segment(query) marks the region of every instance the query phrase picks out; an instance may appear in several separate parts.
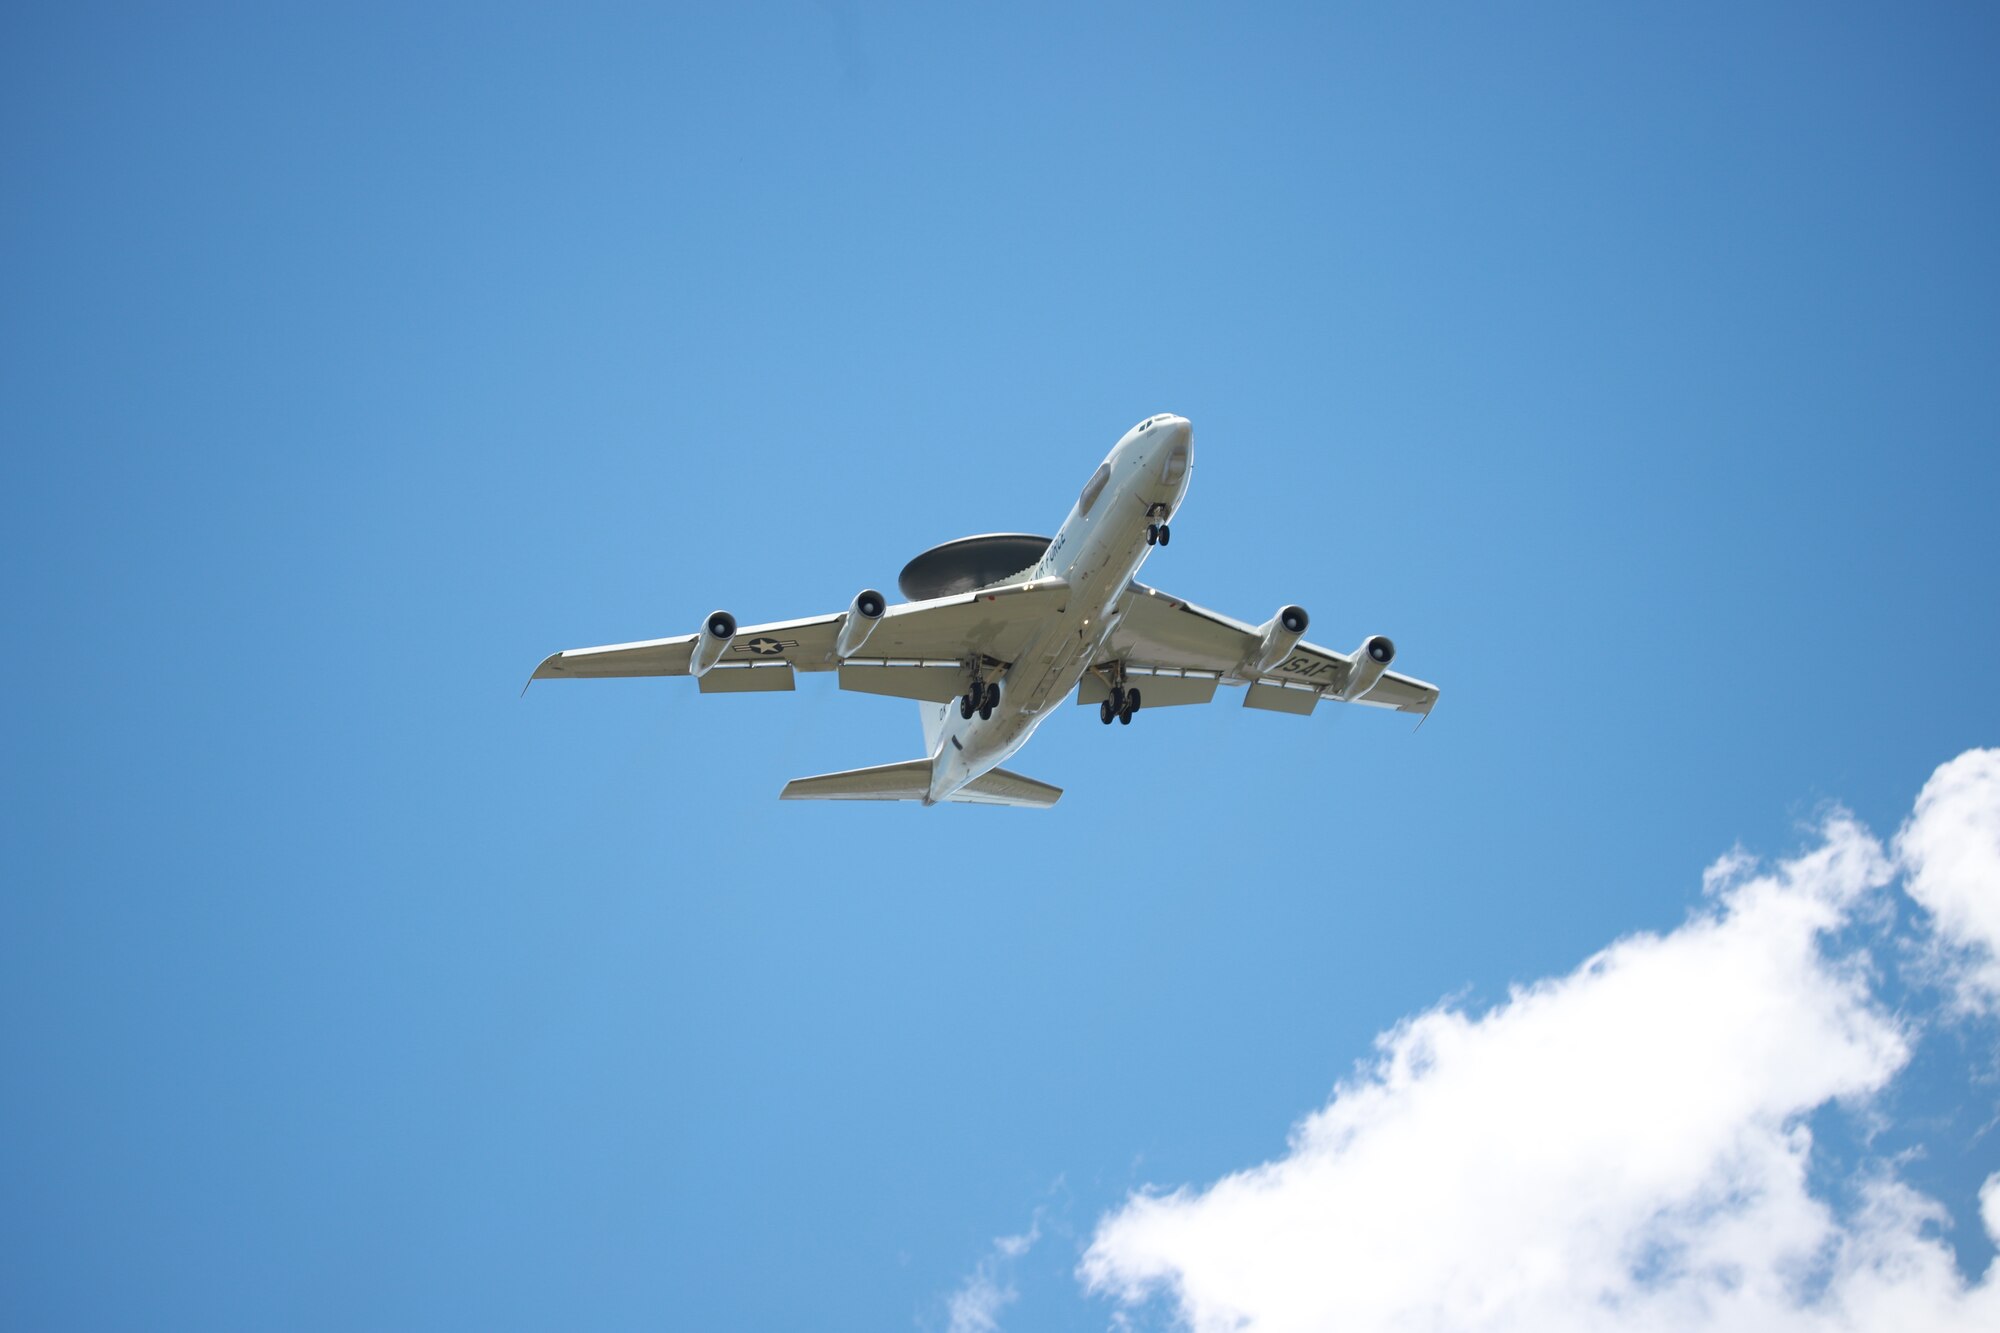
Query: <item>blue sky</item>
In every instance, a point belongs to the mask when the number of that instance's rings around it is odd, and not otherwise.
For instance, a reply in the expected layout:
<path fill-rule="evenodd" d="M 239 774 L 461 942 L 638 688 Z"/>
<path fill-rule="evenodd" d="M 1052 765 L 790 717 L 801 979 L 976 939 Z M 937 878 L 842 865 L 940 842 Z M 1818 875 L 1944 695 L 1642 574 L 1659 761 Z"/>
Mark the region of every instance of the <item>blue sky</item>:
<path fill-rule="evenodd" d="M 8 558 L 5 891 L 0 896 L 0 1313 L 20 1328 L 944 1327 L 982 1262 L 1020 1327 L 1098 1328 L 1125 1307 L 1075 1274 L 1098 1226 L 1138 1189 L 1203 1184 L 1268 1159 L 1397 1024 L 1451 997 L 1477 1014 L 1634 931 L 1671 932 L 1704 906 L 1702 869 L 1737 845 L 1780 860 L 1821 845 L 1832 801 L 1887 840 L 1939 764 L 2000 739 L 1995 691 L 2000 312 L 1995 16 L 1977 5 L 1447 9 L 683 7 L 98 8 L 10 12 L 0 32 L 0 397 Z M 702 698 L 684 682 L 520 683 L 554 649 L 691 631 L 717 605 L 749 622 L 832 610 L 934 542 L 984 530 L 1050 531 L 1119 433 L 1156 410 L 1195 421 L 1194 486 L 1147 581 L 1251 621 L 1296 600 L 1330 647 L 1382 631 L 1445 696 L 1426 728 L 1360 709 L 1290 719 L 1218 703 L 1106 732 L 1081 710 L 1052 721 L 1012 766 L 1068 789 L 1055 812 L 779 805 L 787 778 L 917 755 L 915 710 L 807 678 L 796 695 Z M 1976 1195 L 1999 1165 L 1991 1017 L 1955 1011 L 1923 970 L 1924 911 L 1895 897 L 1871 917 L 1878 1003 L 1913 1023 L 1909 1065 L 1862 1100 L 1813 1109 L 1823 1196 L 1841 1197 L 1843 1163 L 1886 1161 L 1940 1206 L 1963 1281 L 1992 1258 Z"/>

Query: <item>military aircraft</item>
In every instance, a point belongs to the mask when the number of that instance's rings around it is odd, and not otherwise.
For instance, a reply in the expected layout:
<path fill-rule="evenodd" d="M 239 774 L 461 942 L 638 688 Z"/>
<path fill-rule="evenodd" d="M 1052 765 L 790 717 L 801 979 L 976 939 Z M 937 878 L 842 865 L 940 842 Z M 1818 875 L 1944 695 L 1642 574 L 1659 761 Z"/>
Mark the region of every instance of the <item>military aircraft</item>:
<path fill-rule="evenodd" d="M 1156 414 L 1128 430 L 1089 479 L 1055 537 L 992 533 L 949 542 L 918 555 L 899 575 L 906 603 L 892 606 L 877 589 L 864 588 L 842 612 L 741 628 L 733 615 L 716 610 L 694 635 L 563 651 L 544 659 L 530 680 L 692 675 L 703 694 L 793 690 L 796 671 L 835 671 L 840 688 L 921 701 L 926 758 L 795 779 L 780 794 L 792 800 L 904 800 L 1047 808 L 1062 790 L 1001 768 L 1074 689 L 1078 704 L 1096 704 L 1101 723 L 1127 725 L 1144 708 L 1208 703 L 1220 686 L 1245 687 L 1246 707 L 1305 715 L 1324 698 L 1428 716 L 1440 692 L 1433 685 L 1387 670 L 1397 651 L 1389 637 L 1371 634 L 1350 656 L 1306 643 L 1307 612 L 1289 604 L 1259 626 L 1214 613 L 1134 580 L 1150 552 L 1171 544 L 1170 521 L 1185 497 L 1193 470 L 1192 424 L 1178 415 Z"/>

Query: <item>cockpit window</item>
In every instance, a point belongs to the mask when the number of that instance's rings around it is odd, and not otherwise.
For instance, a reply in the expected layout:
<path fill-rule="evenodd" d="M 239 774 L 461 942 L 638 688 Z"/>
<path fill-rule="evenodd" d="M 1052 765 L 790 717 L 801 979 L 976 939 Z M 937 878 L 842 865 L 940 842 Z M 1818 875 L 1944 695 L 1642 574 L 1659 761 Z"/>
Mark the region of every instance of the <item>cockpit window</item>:
<path fill-rule="evenodd" d="M 1088 514 L 1094 503 L 1110 480 L 1112 472 L 1110 463 L 1106 461 L 1093 475 L 1082 491 L 1078 503 L 1078 512 L 1080 516 Z"/>

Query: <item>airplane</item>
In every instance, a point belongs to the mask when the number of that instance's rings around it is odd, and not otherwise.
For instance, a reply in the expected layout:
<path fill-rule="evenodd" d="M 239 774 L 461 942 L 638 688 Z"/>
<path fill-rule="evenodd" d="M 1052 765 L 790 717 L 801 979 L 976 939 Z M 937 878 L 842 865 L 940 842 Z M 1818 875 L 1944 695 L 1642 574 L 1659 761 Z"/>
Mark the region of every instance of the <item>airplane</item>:
<path fill-rule="evenodd" d="M 1097 704 L 1100 723 L 1128 725 L 1143 708 L 1208 703 L 1220 686 L 1243 687 L 1249 708 L 1306 716 L 1323 698 L 1428 716 L 1439 696 L 1437 686 L 1387 670 L 1397 651 L 1389 637 L 1370 634 L 1350 656 L 1302 641 L 1310 620 L 1304 608 L 1287 604 L 1260 626 L 1238 621 L 1135 581 L 1148 555 L 1171 544 L 1171 520 L 1185 499 L 1193 469 L 1192 423 L 1177 414 L 1155 414 L 1127 431 L 1092 475 L 1054 538 L 1004 533 L 966 537 L 925 551 L 904 567 L 898 583 L 908 602 L 891 606 L 880 591 L 865 587 L 842 612 L 740 628 L 734 616 L 718 609 L 693 635 L 563 651 L 544 659 L 529 679 L 693 676 L 703 694 L 794 690 L 796 671 L 835 671 L 840 688 L 920 701 L 926 758 L 792 780 L 780 799 L 909 801 L 1048 808 L 1063 790 L 1001 768 L 1074 691 L 1079 705 Z"/>

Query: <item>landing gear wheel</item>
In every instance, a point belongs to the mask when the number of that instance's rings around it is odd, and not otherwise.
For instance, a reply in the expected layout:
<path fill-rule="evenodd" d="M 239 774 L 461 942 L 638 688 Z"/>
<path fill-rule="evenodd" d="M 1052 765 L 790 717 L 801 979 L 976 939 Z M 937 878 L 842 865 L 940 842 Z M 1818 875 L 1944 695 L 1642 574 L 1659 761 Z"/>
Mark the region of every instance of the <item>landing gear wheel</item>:
<path fill-rule="evenodd" d="M 961 718 L 969 720 L 975 710 L 973 700 L 973 695 L 969 693 L 959 699 L 959 709 Z"/>
<path fill-rule="evenodd" d="M 1110 699 L 1101 701 L 1100 708 L 1100 720 L 1105 725 L 1111 725 L 1115 715 Z"/>
<path fill-rule="evenodd" d="M 1124 712 L 1127 690 L 1122 686 L 1111 687 L 1109 703 L 1111 710 L 1114 714 Z"/>
<path fill-rule="evenodd" d="M 1154 524 L 1150 524 L 1147 530 L 1147 544 L 1151 546 L 1159 543 L 1161 530 L 1160 525 Z"/>
<path fill-rule="evenodd" d="M 1141 708 L 1141 691 L 1135 687 L 1121 691 L 1123 697 L 1117 710 L 1118 719 L 1121 725 L 1129 725 L 1133 715 Z"/>
<path fill-rule="evenodd" d="M 1164 547 L 1170 543 L 1170 528 L 1168 524 L 1162 523 L 1157 526 L 1157 545 Z"/>
<path fill-rule="evenodd" d="M 987 684 L 986 695 L 983 707 L 988 710 L 998 707 L 1000 699 L 1000 687 L 997 682 Z"/>

